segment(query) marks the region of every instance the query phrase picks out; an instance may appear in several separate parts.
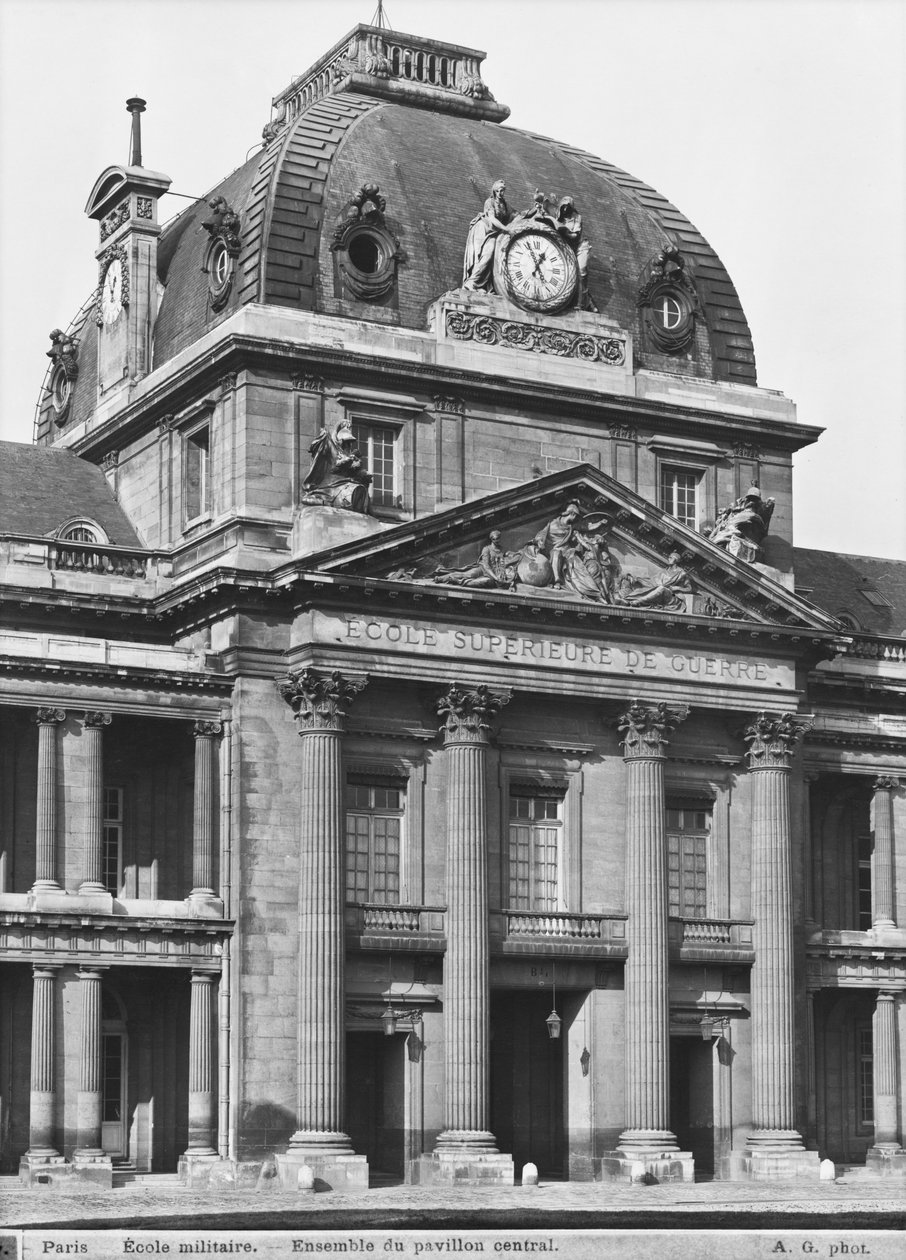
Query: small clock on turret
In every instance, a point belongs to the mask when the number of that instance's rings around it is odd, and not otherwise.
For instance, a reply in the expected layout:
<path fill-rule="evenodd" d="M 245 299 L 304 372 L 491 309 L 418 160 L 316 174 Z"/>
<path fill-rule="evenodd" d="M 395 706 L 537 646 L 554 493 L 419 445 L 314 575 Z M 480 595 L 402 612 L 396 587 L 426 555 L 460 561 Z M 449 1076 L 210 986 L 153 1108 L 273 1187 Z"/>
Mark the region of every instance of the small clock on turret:
<path fill-rule="evenodd" d="M 107 325 L 113 324 L 122 312 L 124 304 L 124 278 L 123 263 L 120 257 L 114 256 L 104 270 L 101 280 L 100 309 L 103 322 Z"/>

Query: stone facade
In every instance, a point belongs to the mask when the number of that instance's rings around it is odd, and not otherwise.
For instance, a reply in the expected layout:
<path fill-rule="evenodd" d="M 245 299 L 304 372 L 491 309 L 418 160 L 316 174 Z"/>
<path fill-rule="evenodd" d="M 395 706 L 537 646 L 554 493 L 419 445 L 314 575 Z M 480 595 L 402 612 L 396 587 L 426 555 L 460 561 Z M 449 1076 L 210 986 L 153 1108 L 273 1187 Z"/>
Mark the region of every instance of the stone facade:
<path fill-rule="evenodd" d="M 284 1186 L 365 1186 L 371 1171 L 422 1182 L 511 1183 L 530 1160 L 549 1178 L 816 1177 L 819 1157 L 903 1172 L 906 945 L 906 713 L 902 708 L 903 640 L 872 626 L 858 631 L 803 594 L 791 527 L 792 454 L 817 438 L 782 395 L 757 388 L 745 319 L 717 257 L 689 226 L 689 267 L 700 308 L 681 357 L 649 344 L 637 307 L 639 273 L 666 243 L 667 202 L 642 205 L 622 171 L 560 145 L 600 258 L 589 267 L 589 294 L 599 309 L 540 314 L 503 295 L 458 287 L 475 192 L 437 171 L 436 136 L 462 147 L 477 117 L 486 120 L 488 188 L 510 159 L 545 175 L 548 150 L 531 135 L 493 128 L 506 109 L 440 82 L 441 57 L 474 87 L 481 54 L 438 43 L 409 64 L 408 75 L 318 66 L 287 95 L 262 151 L 218 190 L 239 221 L 231 284 L 209 285 L 203 235 L 168 226 L 160 236 L 161 306 L 134 287 L 126 315 L 85 326 L 68 420 L 41 411 L 39 448 L 14 457 L 17 484 L 64 463 L 105 465 L 108 487 L 65 476 L 0 538 L 3 676 L 0 692 L 0 1079 L 5 1081 L 0 1161 L 34 1185 L 82 1178 L 108 1185 L 116 1166 L 179 1172 L 194 1186 L 232 1166 Z M 336 218 L 365 179 L 364 154 L 388 160 L 380 227 L 408 256 L 372 304 L 344 288 L 335 266 Z M 156 200 L 167 178 L 138 166 L 105 171 L 88 206 L 111 243 L 157 250 Z M 715 516 L 755 484 L 774 510 L 754 563 L 707 540 Z M 310 494 L 345 469 L 371 490 L 367 514 Z M 152 217 L 104 219 L 126 197 L 140 198 Z M 419 176 L 405 187 L 392 172 L 398 152 Z M 90 536 L 60 535 L 77 518 Z"/>

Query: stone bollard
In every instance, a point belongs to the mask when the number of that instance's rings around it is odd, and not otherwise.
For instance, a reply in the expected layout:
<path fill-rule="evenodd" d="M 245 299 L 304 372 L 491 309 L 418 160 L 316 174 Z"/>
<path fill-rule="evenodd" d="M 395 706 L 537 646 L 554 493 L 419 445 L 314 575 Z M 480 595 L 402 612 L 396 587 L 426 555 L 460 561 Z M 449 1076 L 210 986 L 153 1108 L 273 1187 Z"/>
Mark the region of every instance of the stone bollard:
<path fill-rule="evenodd" d="M 298 1192 L 305 1194 L 313 1194 L 315 1189 L 315 1180 L 314 1173 L 311 1167 L 307 1165 L 299 1166 L 297 1182 Z"/>
<path fill-rule="evenodd" d="M 824 1181 L 834 1181 L 836 1178 L 836 1171 L 834 1162 L 829 1159 L 825 1159 L 820 1162 L 819 1169 L 819 1180 Z"/>
<path fill-rule="evenodd" d="M 537 1166 L 533 1163 L 529 1162 L 523 1167 L 522 1174 L 522 1186 L 525 1187 L 531 1186 L 536 1187 L 538 1184 L 538 1171 Z"/>

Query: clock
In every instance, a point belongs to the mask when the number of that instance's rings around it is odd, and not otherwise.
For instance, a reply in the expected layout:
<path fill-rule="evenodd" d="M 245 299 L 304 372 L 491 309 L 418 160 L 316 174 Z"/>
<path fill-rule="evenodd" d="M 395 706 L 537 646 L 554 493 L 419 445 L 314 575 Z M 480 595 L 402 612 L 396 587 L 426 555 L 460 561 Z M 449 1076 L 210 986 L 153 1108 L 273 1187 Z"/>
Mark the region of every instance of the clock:
<path fill-rule="evenodd" d="M 102 287 L 101 296 L 101 313 L 104 323 L 109 325 L 115 322 L 123 308 L 123 297 L 124 281 L 122 260 L 118 257 L 114 257 L 105 270 L 101 283 Z"/>
<path fill-rule="evenodd" d="M 576 252 L 552 230 L 533 225 L 516 231 L 511 235 L 501 235 L 495 256 L 495 278 L 499 291 L 524 308 L 540 312 L 555 312 L 563 309 L 576 299 L 579 276 Z"/>

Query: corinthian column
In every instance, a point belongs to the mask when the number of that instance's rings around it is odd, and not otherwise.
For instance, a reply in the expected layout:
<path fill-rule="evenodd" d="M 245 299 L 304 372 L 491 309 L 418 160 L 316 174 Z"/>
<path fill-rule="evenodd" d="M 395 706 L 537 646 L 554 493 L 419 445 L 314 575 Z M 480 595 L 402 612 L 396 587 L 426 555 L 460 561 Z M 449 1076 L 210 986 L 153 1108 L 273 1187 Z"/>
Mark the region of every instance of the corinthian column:
<path fill-rule="evenodd" d="M 212 973 L 192 970 L 191 977 L 190 1023 L 189 1034 L 189 1088 L 188 1147 L 185 1155 L 210 1157 L 217 1154 L 212 1141 L 214 1129 L 214 1079 L 212 1053 L 212 1006 L 211 999 L 214 977 Z"/>
<path fill-rule="evenodd" d="M 795 1093 L 794 992 L 789 781 L 790 763 L 797 741 L 809 726 L 787 714 L 776 716 L 762 712 L 744 731 L 752 780 L 752 904 L 755 956 L 751 981 L 752 1025 L 752 1112 L 755 1129 L 748 1139 L 748 1149 L 768 1152 L 803 1148 L 803 1139 L 795 1127 Z"/>
<path fill-rule="evenodd" d="M 496 1152 L 495 1138 L 489 1129 L 489 1013 L 486 764 L 490 721 L 498 709 L 510 699 L 510 692 L 491 692 L 483 686 L 467 692 L 454 685 L 438 701 L 438 713 L 445 719 L 443 728 L 446 772 L 446 951 L 444 959 L 445 1114 L 445 1130 L 438 1136 L 437 1151 L 451 1149 L 478 1154 Z"/>
<path fill-rule="evenodd" d="M 54 995 L 56 967 L 36 965 L 33 969 L 33 996 L 32 1013 L 29 1136 L 29 1148 L 24 1158 L 38 1161 L 59 1155 L 54 1145 L 56 1098 L 54 1067 L 55 1045 Z"/>
<path fill-rule="evenodd" d="M 37 808 L 36 825 L 36 876 L 32 892 L 61 891 L 56 875 L 57 777 L 57 725 L 65 720 L 65 711 L 54 708 L 42 708 L 37 710 L 35 719 L 38 726 Z"/>
<path fill-rule="evenodd" d="M 344 711 L 366 684 L 364 680 L 351 680 L 336 672 L 326 676 L 306 667 L 280 686 L 281 693 L 294 709 L 301 742 L 299 773 L 301 789 L 299 836 L 300 882 L 299 886 L 298 1057 L 298 1128 L 291 1138 L 288 1156 L 297 1151 L 330 1157 L 352 1154 L 351 1142 L 343 1130 L 345 1043 L 344 1010 L 344 949 L 343 926 L 345 838 L 341 749 Z"/>
<path fill-rule="evenodd" d="M 112 722 L 111 713 L 92 711 L 85 714 L 83 729 L 83 738 L 85 742 L 85 765 L 84 874 L 79 887 L 79 894 L 102 893 L 106 891 L 103 880 L 103 728 Z"/>
<path fill-rule="evenodd" d="M 874 841 L 872 859 L 872 922 L 874 928 L 896 928 L 894 897 L 894 843 L 893 794 L 899 785 L 896 778 L 881 776 L 874 781 Z"/>
<path fill-rule="evenodd" d="M 626 1128 L 619 1138 L 619 1150 L 667 1154 L 678 1150 L 678 1142 L 669 1128 L 669 1015 L 667 926 L 668 901 L 664 777 L 665 748 L 674 727 L 688 715 L 688 707 L 671 710 L 663 702 L 651 707 L 634 700 L 619 722 L 627 771 L 626 906 L 628 917 L 628 955 L 625 970 L 625 1052 Z"/>
<path fill-rule="evenodd" d="M 81 995 L 81 1023 L 80 1034 L 79 1087 L 77 1106 L 78 1135 L 75 1157 L 99 1157 L 103 1155 L 102 1144 L 102 1008 L 101 1004 L 102 972 L 98 968 L 86 967 L 78 971 Z"/>
<path fill-rule="evenodd" d="M 217 721 L 198 721 L 194 723 L 195 751 L 193 818 L 193 885 L 190 896 L 194 898 L 210 899 L 216 896 L 213 882 L 215 738 L 220 734 L 221 724 Z"/>

